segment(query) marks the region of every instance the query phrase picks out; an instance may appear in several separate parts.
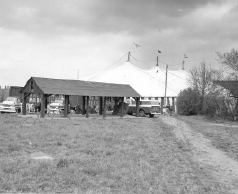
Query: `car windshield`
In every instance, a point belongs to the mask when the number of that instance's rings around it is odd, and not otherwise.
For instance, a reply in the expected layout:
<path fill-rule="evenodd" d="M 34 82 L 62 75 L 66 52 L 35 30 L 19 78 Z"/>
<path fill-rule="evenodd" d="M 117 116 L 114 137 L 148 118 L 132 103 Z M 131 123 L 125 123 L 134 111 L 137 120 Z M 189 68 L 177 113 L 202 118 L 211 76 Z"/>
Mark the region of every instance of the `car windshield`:
<path fill-rule="evenodd" d="M 15 97 L 8 97 L 7 96 L 6 101 L 12 101 L 16 102 L 17 100 L 17 98 Z"/>
<path fill-rule="evenodd" d="M 158 105 L 158 102 L 156 101 L 141 101 L 141 104 L 144 105 Z"/>
<path fill-rule="evenodd" d="M 141 101 L 141 105 L 159 105 L 158 101 Z M 136 103 L 136 101 L 132 101 L 132 104 L 135 105 Z"/>
<path fill-rule="evenodd" d="M 56 103 L 63 104 L 64 100 L 62 99 L 57 99 L 53 102 Z"/>
<path fill-rule="evenodd" d="M 37 98 L 30 98 L 29 101 L 31 103 L 36 103 L 36 99 L 38 103 L 39 101 L 40 103 L 40 99 L 39 98 L 35 99 Z"/>

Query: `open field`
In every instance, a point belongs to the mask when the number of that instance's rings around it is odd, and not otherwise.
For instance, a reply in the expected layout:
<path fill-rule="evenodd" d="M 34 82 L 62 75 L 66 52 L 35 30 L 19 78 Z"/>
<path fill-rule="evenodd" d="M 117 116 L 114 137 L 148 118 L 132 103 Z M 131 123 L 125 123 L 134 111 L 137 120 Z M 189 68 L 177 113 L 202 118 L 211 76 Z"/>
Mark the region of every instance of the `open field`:
<path fill-rule="evenodd" d="M 41 119 L 23 118 L 12 115 L 0 115 L 0 192 L 45 192 L 101 193 L 220 193 L 238 193 L 238 144 L 238 125 L 219 124 L 208 121 L 201 117 L 167 117 L 159 116 L 155 118 L 115 119 L 111 120 L 95 119 L 86 120 L 54 119 Z M 53 158 L 48 160 L 40 160 L 32 159 L 32 154 L 42 152 Z"/>

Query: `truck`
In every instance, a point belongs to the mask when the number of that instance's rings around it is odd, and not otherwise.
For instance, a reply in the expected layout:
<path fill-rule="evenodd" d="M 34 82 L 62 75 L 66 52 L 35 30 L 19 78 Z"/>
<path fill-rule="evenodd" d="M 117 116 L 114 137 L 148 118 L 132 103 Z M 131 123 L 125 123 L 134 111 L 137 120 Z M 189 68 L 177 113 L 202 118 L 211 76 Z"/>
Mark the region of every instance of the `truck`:
<path fill-rule="evenodd" d="M 146 100 L 142 100 L 141 102 L 140 100 L 139 109 L 139 116 L 144 117 L 147 115 L 149 115 L 149 117 L 154 117 L 154 115 L 161 114 L 161 108 L 158 102 L 156 101 Z M 136 112 L 136 103 L 137 102 L 133 101 L 129 104 L 129 106 L 127 114 L 130 115 L 135 114 Z"/>
<path fill-rule="evenodd" d="M 24 87 L 16 86 L 11 86 L 7 88 L 8 87 L 6 87 L 2 89 L 0 87 L 0 102 L 2 102 L 8 97 L 18 97 L 22 103 L 22 95 L 19 91 Z"/>
<path fill-rule="evenodd" d="M 22 105 L 19 97 L 15 96 L 16 97 L 9 97 L 9 96 L 3 101 L 4 102 L 0 104 L 0 111 L 1 115 L 3 113 L 20 113 L 21 111 L 21 107 Z"/>
<path fill-rule="evenodd" d="M 19 91 L 24 87 L 14 86 L 9 86 L 11 87 L 6 87 L 2 89 L 0 87 L 0 102 L 3 102 L 1 103 L 0 104 L 0 113 L 19 113 L 21 112 L 21 108 L 22 104 L 21 105 L 22 99 L 22 95 Z"/>

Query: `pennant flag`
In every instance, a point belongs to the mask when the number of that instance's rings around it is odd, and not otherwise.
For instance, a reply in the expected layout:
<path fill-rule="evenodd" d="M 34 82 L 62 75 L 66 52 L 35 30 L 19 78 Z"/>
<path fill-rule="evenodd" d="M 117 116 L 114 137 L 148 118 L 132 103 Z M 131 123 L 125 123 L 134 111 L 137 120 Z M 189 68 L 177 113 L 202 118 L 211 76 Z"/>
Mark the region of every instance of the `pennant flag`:
<path fill-rule="evenodd" d="M 161 53 L 160 49 L 159 51 L 158 49 L 158 53 Z"/>
<path fill-rule="evenodd" d="M 142 47 L 140 45 L 133 42 L 134 43 L 136 47 Z"/>
<path fill-rule="evenodd" d="M 185 55 L 184 53 L 184 58 L 189 58 Z"/>

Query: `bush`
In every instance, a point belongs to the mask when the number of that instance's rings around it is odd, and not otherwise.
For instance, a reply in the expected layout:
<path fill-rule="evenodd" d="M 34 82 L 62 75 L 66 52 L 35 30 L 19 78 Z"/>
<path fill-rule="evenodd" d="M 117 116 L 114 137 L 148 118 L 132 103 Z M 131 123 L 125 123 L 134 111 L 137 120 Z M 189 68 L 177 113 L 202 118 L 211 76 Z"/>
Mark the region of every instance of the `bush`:
<path fill-rule="evenodd" d="M 199 110 L 200 104 L 200 96 L 198 92 L 198 91 L 192 89 L 191 87 L 180 92 L 178 96 L 177 102 L 178 114 L 185 115 L 197 115 Z"/>

